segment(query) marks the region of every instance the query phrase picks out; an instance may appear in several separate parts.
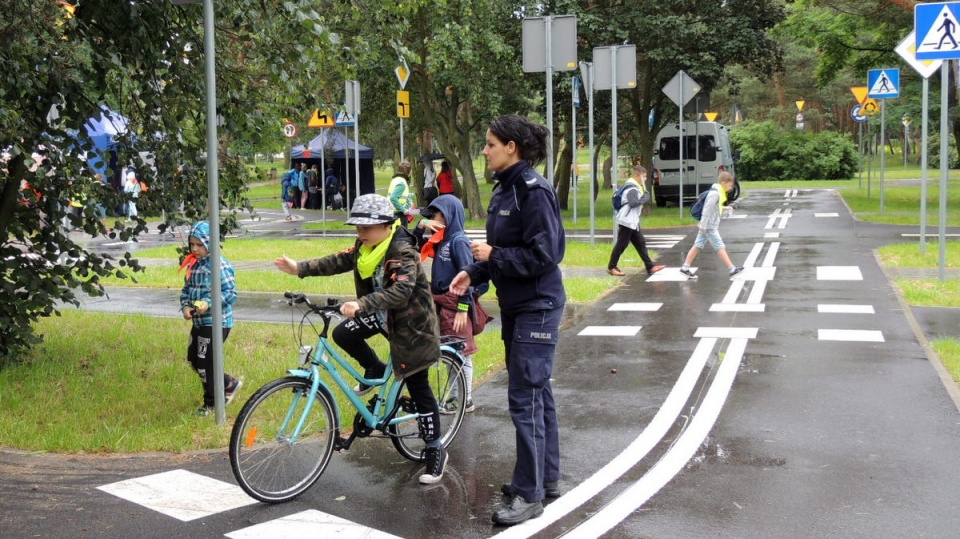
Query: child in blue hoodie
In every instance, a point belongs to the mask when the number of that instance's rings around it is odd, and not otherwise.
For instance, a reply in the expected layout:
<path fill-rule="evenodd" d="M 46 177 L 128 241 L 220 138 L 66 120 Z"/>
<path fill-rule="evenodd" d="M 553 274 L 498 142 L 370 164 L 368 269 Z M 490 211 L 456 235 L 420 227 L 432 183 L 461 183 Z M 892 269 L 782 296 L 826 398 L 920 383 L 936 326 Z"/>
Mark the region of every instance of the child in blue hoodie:
<path fill-rule="evenodd" d="M 211 304 L 212 266 L 209 254 L 210 240 L 210 227 L 208 222 L 200 221 L 193 226 L 188 239 L 190 252 L 185 258 L 180 271 L 186 270 L 185 280 L 180 297 L 181 312 L 185 320 L 192 320 L 188 353 L 188 360 L 199 376 L 204 389 L 203 404 L 196 413 L 199 417 L 212 414 L 215 402 L 214 393 L 212 335 L 213 316 L 209 309 Z M 222 337 L 225 343 L 233 325 L 232 306 L 237 298 L 236 284 L 233 267 L 227 259 L 220 256 L 222 315 L 223 322 Z M 224 373 L 225 402 L 229 404 L 242 385 L 242 381 Z"/>
<path fill-rule="evenodd" d="M 472 377 L 473 373 L 472 354 L 478 350 L 474 340 L 472 317 L 486 317 L 486 313 L 479 313 L 475 305 L 474 288 L 470 287 L 464 295 L 458 295 L 449 290 L 450 282 L 459 272 L 475 262 L 470 243 L 464 231 L 465 211 L 461 202 L 456 196 L 447 194 L 433 199 L 427 207 L 420 211 L 425 218 L 419 222 L 414 233 L 421 247 L 421 261 L 432 256 L 431 277 L 431 290 L 437 310 L 441 335 L 454 335 L 464 338 L 467 346 L 461 351 L 465 359 L 464 372 L 466 383 L 466 395 L 462 397 L 465 412 L 472 412 L 475 408 L 472 398 Z M 439 406 L 442 414 L 453 414 L 461 404 L 461 396 L 452 393 L 450 398 Z"/>

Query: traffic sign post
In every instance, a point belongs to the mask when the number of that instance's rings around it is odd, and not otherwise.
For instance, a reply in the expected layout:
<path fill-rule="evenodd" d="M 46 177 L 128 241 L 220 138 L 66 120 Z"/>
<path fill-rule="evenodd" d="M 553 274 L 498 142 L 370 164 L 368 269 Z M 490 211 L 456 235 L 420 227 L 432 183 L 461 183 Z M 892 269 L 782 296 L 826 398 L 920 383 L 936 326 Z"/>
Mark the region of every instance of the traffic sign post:
<path fill-rule="evenodd" d="M 884 102 L 886 98 L 894 98 L 899 96 L 899 68 L 887 68 L 885 69 L 877 69 L 868 71 L 868 97 L 880 99 L 881 125 L 881 132 L 880 136 L 881 148 L 885 143 L 885 113 L 886 109 Z M 885 210 L 884 182 L 885 170 L 885 151 L 880 151 L 880 213 L 883 214 Z"/>
<path fill-rule="evenodd" d="M 662 89 L 664 94 L 679 107 L 679 159 L 681 163 L 679 174 L 679 192 L 678 203 L 680 210 L 680 217 L 683 218 L 683 188 L 684 168 L 683 164 L 684 154 L 684 137 L 683 112 L 684 107 L 700 90 L 700 85 L 687 74 L 680 69 L 675 75 Z"/>
<path fill-rule="evenodd" d="M 409 67 L 405 59 L 401 57 L 401 64 L 394 70 L 399 83 L 400 89 L 397 93 L 397 108 L 399 120 L 400 140 L 400 155 L 401 161 L 404 160 L 404 119 L 409 117 L 410 108 L 409 93 L 404 90 L 409 77 Z"/>
<path fill-rule="evenodd" d="M 618 166 L 617 105 L 617 88 L 623 88 L 628 89 L 636 87 L 636 45 L 621 45 L 619 46 L 595 47 L 593 53 L 596 74 L 595 89 L 610 89 L 612 93 L 611 100 L 611 140 L 613 187 L 616 190 L 619 174 Z"/>
<path fill-rule="evenodd" d="M 547 178 L 552 186 L 554 177 L 553 164 L 553 96 L 552 87 L 554 70 L 565 71 L 576 70 L 578 65 L 576 51 L 577 38 L 576 15 L 560 15 L 540 17 L 524 18 L 522 22 L 522 63 L 524 72 L 546 72 L 546 114 L 548 135 L 547 142 Z"/>
<path fill-rule="evenodd" d="M 315 128 L 333 127 L 335 124 L 334 117 L 326 110 L 315 109 L 315 110 L 311 118 L 308 122 L 308 127 Z"/>
<path fill-rule="evenodd" d="M 923 77 L 922 86 L 922 108 L 921 141 L 920 153 L 921 157 L 921 195 L 920 218 L 920 249 L 921 255 L 925 254 L 926 236 L 926 214 L 928 167 L 927 159 L 928 155 L 929 79 L 941 66 L 942 60 L 919 60 L 916 56 L 916 32 L 912 31 L 894 50 Z"/>
<path fill-rule="evenodd" d="M 291 139 L 297 135 L 297 129 L 296 125 L 290 122 L 286 122 L 283 127 L 282 131 L 284 136 L 289 139 Z"/>

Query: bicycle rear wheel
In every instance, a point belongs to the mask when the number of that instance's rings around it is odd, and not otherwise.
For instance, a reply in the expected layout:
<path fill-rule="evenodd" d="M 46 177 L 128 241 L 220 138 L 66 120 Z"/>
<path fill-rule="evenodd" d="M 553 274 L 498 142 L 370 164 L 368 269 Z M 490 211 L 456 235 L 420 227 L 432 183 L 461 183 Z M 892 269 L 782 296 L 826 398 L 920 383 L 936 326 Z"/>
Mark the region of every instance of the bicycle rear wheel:
<path fill-rule="evenodd" d="M 290 500 L 304 492 L 316 482 L 330 461 L 337 433 L 337 425 L 331 396 L 323 387 L 314 395 L 310 394 L 310 381 L 296 377 L 287 377 L 272 381 L 258 390 L 242 408 L 233 427 L 230 440 L 229 453 L 232 470 L 239 484 L 248 495 L 262 502 L 276 503 Z M 309 416 L 303 416 L 307 403 L 313 401 Z"/>
<path fill-rule="evenodd" d="M 466 395 L 466 382 L 463 375 L 463 361 L 459 355 L 446 351 L 442 351 L 440 360 L 428 369 L 431 388 L 440 406 L 452 395 L 457 395 L 464 399 Z M 414 419 L 388 427 L 387 431 L 397 451 L 406 458 L 418 462 L 423 462 L 425 443 L 419 433 L 418 422 Z M 462 423 L 464 415 L 464 406 L 460 406 L 453 414 L 440 414 L 440 428 L 442 444 L 446 448 L 455 437 Z M 400 396 L 410 398 L 405 383 L 401 382 Z M 404 413 L 401 409 L 398 414 Z"/>

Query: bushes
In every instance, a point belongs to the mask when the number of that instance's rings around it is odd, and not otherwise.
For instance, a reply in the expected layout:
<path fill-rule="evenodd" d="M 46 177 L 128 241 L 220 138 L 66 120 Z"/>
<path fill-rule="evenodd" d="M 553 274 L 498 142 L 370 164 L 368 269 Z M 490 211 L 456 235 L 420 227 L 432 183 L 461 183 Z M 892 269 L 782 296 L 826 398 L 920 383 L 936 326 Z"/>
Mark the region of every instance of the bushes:
<path fill-rule="evenodd" d="M 852 178 L 857 170 L 857 150 L 855 144 L 845 136 L 834 132 L 825 132 L 814 134 L 804 131 L 784 128 L 771 121 L 759 122 L 746 122 L 738 125 L 730 131 L 731 144 L 734 151 L 741 155 L 736 164 L 738 180 L 792 180 L 843 179 Z"/>

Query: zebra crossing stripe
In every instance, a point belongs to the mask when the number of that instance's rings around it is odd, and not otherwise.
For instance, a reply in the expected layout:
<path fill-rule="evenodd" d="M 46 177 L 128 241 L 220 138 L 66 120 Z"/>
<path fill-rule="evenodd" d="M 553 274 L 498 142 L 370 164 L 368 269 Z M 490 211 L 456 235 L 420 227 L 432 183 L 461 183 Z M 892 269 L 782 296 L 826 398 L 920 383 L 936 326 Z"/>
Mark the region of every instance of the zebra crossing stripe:
<path fill-rule="evenodd" d="M 258 524 L 225 534 L 229 539 L 277 539 L 297 537 L 336 537 L 340 539 L 401 539 L 394 535 L 371 528 L 316 510 L 307 510 L 302 512 Z"/>
<path fill-rule="evenodd" d="M 97 487 L 97 489 L 179 520 L 187 522 L 237 508 L 259 503 L 250 497 L 238 486 L 181 469 L 170 471 L 122 481 Z"/>

